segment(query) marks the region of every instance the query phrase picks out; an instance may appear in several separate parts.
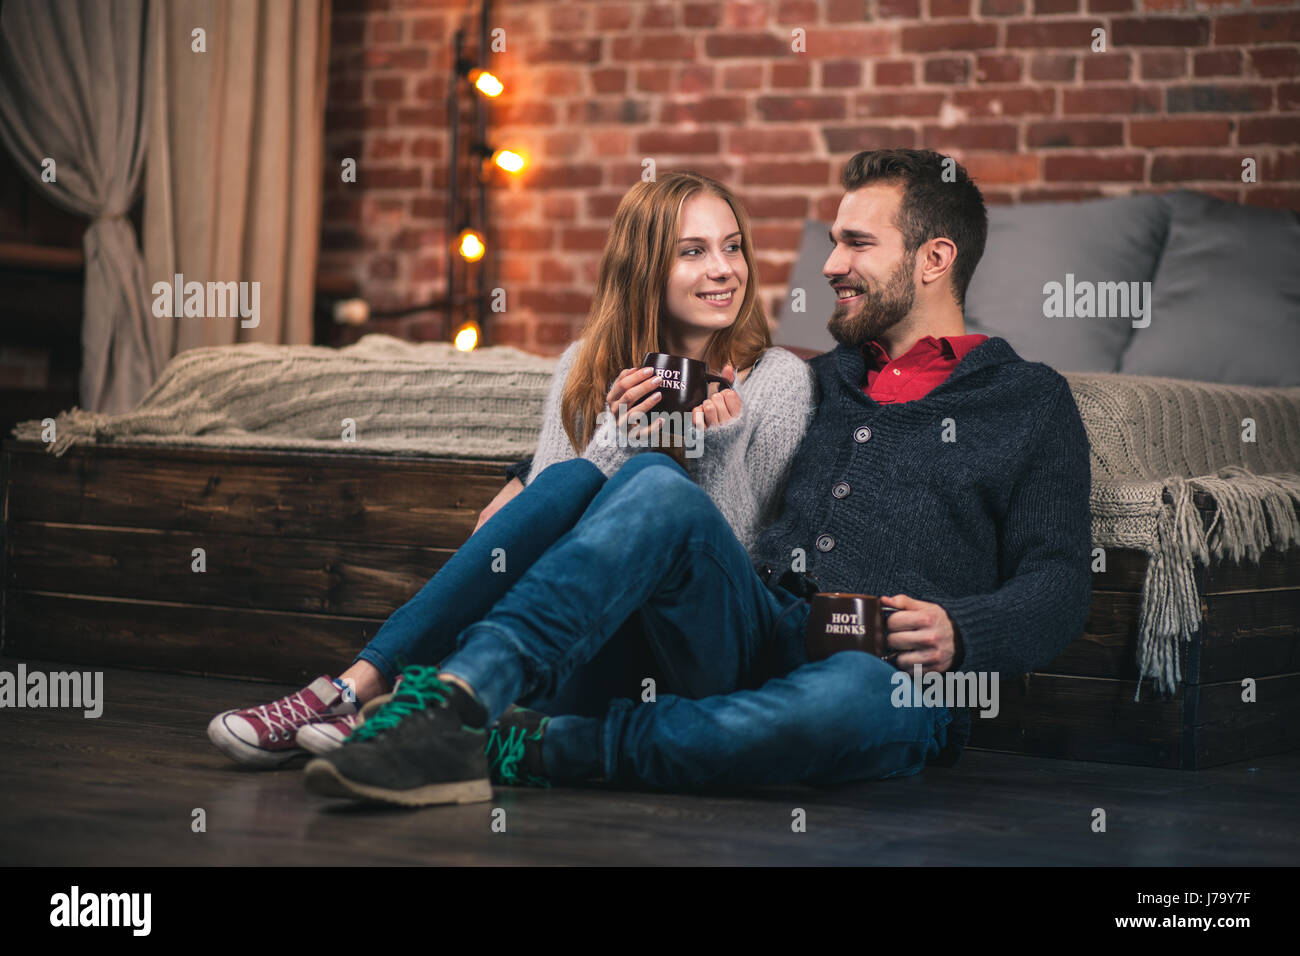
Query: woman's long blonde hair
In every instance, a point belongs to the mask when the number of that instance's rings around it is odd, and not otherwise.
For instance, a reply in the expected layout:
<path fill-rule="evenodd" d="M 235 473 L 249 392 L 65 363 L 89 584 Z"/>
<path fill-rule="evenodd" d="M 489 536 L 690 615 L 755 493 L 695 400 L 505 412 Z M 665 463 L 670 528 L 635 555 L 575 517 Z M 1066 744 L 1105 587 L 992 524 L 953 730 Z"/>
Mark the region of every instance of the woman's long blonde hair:
<path fill-rule="evenodd" d="M 733 193 L 722 183 L 692 171 L 672 171 L 654 181 L 638 183 L 627 192 L 617 208 L 600 265 L 593 301 L 581 333 L 582 343 L 576 355 L 564 389 L 561 406 L 562 422 L 576 453 L 581 456 L 593 434 L 610 385 L 623 369 L 638 367 L 647 353 L 664 351 L 659 332 L 659 316 L 678 244 L 680 209 L 687 198 L 699 192 L 709 193 L 729 203 L 740 230 L 741 251 L 749 272 L 737 318 L 729 327 L 713 332 L 703 356 L 714 372 L 729 363 L 739 370 L 749 367 L 772 344 L 768 321 L 757 292 L 757 271 L 747 212 Z"/>

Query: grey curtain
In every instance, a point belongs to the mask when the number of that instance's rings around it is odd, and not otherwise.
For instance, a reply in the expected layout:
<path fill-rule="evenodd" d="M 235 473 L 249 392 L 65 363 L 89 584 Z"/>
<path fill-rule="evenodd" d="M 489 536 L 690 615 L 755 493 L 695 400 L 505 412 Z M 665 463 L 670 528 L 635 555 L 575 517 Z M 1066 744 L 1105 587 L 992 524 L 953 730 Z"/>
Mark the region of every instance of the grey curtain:
<path fill-rule="evenodd" d="M 149 338 L 150 297 L 135 230 L 125 216 L 134 197 L 144 165 L 148 120 L 144 79 L 148 74 L 148 0 L 5 0 L 0 6 L 0 136 L 18 164 L 53 202 L 92 219 L 83 239 L 86 266 L 82 340 L 81 405 L 94 411 L 119 412 L 133 407 L 160 371 Z M 55 181 L 41 180 L 43 160 L 54 160 Z"/>

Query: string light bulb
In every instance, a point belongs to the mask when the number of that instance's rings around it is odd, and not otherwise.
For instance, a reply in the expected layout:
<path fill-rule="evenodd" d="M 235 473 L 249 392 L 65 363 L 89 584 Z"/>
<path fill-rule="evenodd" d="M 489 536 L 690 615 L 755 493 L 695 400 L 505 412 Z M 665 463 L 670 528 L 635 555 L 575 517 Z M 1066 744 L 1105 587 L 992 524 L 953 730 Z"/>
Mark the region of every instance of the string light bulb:
<path fill-rule="evenodd" d="M 454 345 L 457 350 L 464 351 L 471 351 L 477 347 L 480 337 L 480 329 L 475 321 L 467 321 L 460 326 L 454 337 Z"/>
<path fill-rule="evenodd" d="M 504 171 L 516 175 L 523 171 L 528 165 L 528 156 L 522 152 L 506 149 L 498 149 L 492 154 L 491 161 Z"/>
<path fill-rule="evenodd" d="M 474 86 L 484 95 L 490 98 L 494 98 L 503 92 L 504 86 L 492 73 L 481 69 L 476 69 L 470 72 L 470 79 Z"/>
<path fill-rule="evenodd" d="M 462 231 L 457 240 L 457 251 L 466 261 L 475 262 L 482 258 L 486 250 L 485 242 L 479 233 L 472 229 L 467 228 Z"/>

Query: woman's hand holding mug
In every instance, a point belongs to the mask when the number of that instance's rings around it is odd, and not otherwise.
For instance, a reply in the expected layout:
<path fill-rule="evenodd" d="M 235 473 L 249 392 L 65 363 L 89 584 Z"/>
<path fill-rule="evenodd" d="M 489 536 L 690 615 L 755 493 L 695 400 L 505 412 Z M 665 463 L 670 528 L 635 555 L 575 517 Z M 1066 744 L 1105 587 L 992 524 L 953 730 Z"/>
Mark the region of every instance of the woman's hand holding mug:
<path fill-rule="evenodd" d="M 625 429 L 628 416 L 636 411 L 647 416 L 661 398 L 654 369 L 647 366 L 633 369 L 624 369 L 615 380 L 606 396 L 607 407 L 615 417 L 616 426 L 621 431 Z M 640 438 L 643 430 L 646 437 L 656 433 L 663 421 L 657 418 L 647 429 L 638 428 L 629 433 L 629 438 Z"/>
<path fill-rule="evenodd" d="M 695 408 L 692 413 L 692 420 L 696 427 L 703 429 L 721 424 L 739 416 L 742 408 L 741 398 L 734 389 L 736 374 L 734 366 L 729 363 L 723 367 L 721 374 L 733 387 L 726 389 L 720 388 L 717 392 Z"/>
<path fill-rule="evenodd" d="M 623 370 L 615 380 L 606 396 L 607 406 L 620 429 L 625 428 L 627 419 L 634 411 L 648 416 L 661 401 L 660 384 L 656 368 L 646 367 Z M 691 420 L 697 428 L 703 429 L 721 424 L 739 416 L 742 408 L 741 398 L 733 388 L 719 387 L 717 392 L 692 409 Z M 648 427 L 630 432 L 629 437 L 655 434 L 664 422 L 658 416 Z M 721 375 L 731 387 L 736 383 L 736 370 L 729 362 L 723 369 Z"/>

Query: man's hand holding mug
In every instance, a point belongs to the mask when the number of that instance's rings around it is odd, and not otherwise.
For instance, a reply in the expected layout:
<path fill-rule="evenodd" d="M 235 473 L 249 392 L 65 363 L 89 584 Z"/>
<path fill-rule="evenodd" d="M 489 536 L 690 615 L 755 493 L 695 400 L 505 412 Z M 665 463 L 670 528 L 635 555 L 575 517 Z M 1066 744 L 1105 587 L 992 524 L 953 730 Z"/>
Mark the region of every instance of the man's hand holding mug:
<path fill-rule="evenodd" d="M 890 660 L 896 667 L 910 673 L 919 663 L 923 674 L 933 671 L 942 672 L 950 670 L 957 658 L 959 638 L 947 613 L 940 605 L 921 601 L 902 594 L 881 597 L 882 607 L 895 609 L 886 618 L 886 660 Z"/>
<path fill-rule="evenodd" d="M 845 650 L 855 650 L 875 655 L 909 673 L 918 665 L 923 673 L 950 671 L 960 652 L 960 639 L 947 613 L 940 605 L 915 599 L 906 595 L 880 596 L 839 592 L 820 592 L 813 595 L 805 632 L 807 656 L 810 661 L 820 660 Z"/>

